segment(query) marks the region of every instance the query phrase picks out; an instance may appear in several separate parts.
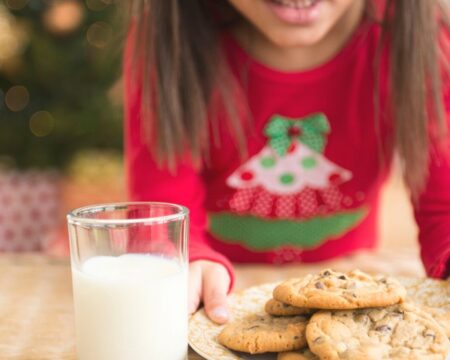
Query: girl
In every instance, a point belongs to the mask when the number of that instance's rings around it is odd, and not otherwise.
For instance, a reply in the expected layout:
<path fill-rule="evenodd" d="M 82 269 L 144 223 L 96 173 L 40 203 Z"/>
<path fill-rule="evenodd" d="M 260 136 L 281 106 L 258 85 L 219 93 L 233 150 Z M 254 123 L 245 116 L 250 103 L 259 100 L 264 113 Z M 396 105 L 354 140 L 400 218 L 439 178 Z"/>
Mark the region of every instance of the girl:
<path fill-rule="evenodd" d="M 394 151 L 399 153 L 404 165 L 404 176 L 411 192 L 420 231 L 421 256 L 429 277 L 448 277 L 450 253 L 450 166 L 446 133 L 450 110 L 450 88 L 447 71 L 448 31 L 444 16 L 444 4 L 436 0 L 200 0 L 190 1 L 133 0 L 130 30 L 125 55 L 126 102 L 126 157 L 130 199 L 169 201 L 187 206 L 191 213 L 190 252 L 190 310 L 194 311 L 202 300 L 209 316 L 218 323 L 228 319 L 225 297 L 233 278 L 230 261 L 276 263 L 319 261 L 376 245 L 376 217 L 380 188 L 385 180 Z"/>

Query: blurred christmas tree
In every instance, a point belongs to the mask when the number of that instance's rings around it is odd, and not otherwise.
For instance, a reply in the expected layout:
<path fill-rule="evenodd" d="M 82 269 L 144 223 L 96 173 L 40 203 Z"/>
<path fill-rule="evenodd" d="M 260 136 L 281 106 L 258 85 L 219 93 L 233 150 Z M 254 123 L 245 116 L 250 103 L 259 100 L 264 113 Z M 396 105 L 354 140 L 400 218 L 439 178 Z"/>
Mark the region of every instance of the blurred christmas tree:
<path fill-rule="evenodd" d="M 0 4 L 0 165 L 6 163 L 19 168 L 54 168 L 63 169 L 70 159 L 85 148 L 110 149 L 122 149 L 122 109 L 111 101 L 111 89 L 118 79 L 120 72 L 120 46 L 117 4 L 112 0 L 3 0 Z"/>

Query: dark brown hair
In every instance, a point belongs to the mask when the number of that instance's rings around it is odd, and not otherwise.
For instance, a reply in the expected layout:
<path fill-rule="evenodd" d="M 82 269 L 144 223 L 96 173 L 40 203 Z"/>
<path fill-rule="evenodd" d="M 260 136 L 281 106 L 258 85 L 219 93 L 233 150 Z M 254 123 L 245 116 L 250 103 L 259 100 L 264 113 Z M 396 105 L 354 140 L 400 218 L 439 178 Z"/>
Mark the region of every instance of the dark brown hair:
<path fill-rule="evenodd" d="M 445 51 L 448 57 L 449 53 L 446 44 L 441 44 L 440 33 L 448 32 L 449 28 L 446 13 L 446 4 L 437 0 L 388 0 L 383 19 L 383 26 L 384 38 L 389 38 L 390 46 L 390 82 L 391 106 L 393 111 L 395 135 L 395 147 L 399 154 L 404 166 L 404 177 L 407 185 L 416 199 L 425 184 L 428 174 L 428 168 L 430 149 L 430 136 L 434 140 L 434 144 L 439 146 L 447 135 L 447 131 L 443 103 L 443 92 L 441 80 L 448 77 L 442 71 L 449 71 L 445 63 L 448 59 L 442 55 L 441 50 Z"/>
<path fill-rule="evenodd" d="M 220 53 L 218 37 L 221 25 L 216 12 L 220 12 L 222 21 L 224 11 L 233 13 L 226 1 L 131 0 L 130 17 L 134 34 L 134 64 L 136 80 L 142 82 L 142 117 L 150 148 L 159 161 L 173 165 L 185 150 L 189 149 L 193 158 L 199 162 L 208 155 L 210 133 L 215 138 L 215 116 L 208 116 L 212 101 L 219 99 L 230 114 L 229 119 L 231 128 L 237 135 L 238 148 L 245 149 L 245 141 L 240 123 L 233 113 L 232 98 L 233 86 L 227 73 L 227 67 Z M 443 110 L 442 87 L 442 69 L 438 34 L 449 29 L 445 12 L 448 7 L 441 0 L 386 0 L 386 6 L 381 23 L 383 31 L 383 44 L 390 47 L 390 81 L 391 105 L 395 121 L 395 147 L 404 163 L 406 182 L 415 197 L 420 193 L 427 179 L 430 142 L 430 128 L 435 128 L 441 136 L 446 135 L 445 115 Z M 142 81 L 143 77 L 152 81 Z"/>

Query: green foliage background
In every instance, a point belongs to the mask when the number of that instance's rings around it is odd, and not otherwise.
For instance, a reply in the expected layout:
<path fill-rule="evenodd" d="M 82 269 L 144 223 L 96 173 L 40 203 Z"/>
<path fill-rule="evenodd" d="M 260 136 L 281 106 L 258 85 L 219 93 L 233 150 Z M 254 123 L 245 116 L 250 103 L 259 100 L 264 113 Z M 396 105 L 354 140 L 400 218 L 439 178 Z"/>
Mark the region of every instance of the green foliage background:
<path fill-rule="evenodd" d="M 21 168 L 51 168 L 64 169 L 72 157 L 84 149 L 111 149 L 122 150 L 122 110 L 119 104 L 113 104 L 108 93 L 114 83 L 119 79 L 120 71 L 122 38 L 121 33 L 121 21 L 118 17 L 117 4 L 97 0 L 77 1 L 84 15 L 82 21 L 71 33 L 63 34 L 54 33 L 45 24 L 44 15 L 52 4 L 49 0 L 24 0 L 26 5 L 19 9 L 5 7 L 25 31 L 25 48 L 14 60 L 13 71 L 0 67 L 0 161 Z M 4 101 L 6 92 L 14 85 L 25 86 L 29 93 L 29 101 L 26 107 L 19 111 L 12 111 Z M 36 111 L 49 111 L 54 121 L 52 130 L 48 135 L 41 137 L 34 135 L 30 128 L 30 119 Z M 90 27 L 97 23 L 104 27 L 104 46 L 97 46 L 88 41 L 87 33 Z"/>

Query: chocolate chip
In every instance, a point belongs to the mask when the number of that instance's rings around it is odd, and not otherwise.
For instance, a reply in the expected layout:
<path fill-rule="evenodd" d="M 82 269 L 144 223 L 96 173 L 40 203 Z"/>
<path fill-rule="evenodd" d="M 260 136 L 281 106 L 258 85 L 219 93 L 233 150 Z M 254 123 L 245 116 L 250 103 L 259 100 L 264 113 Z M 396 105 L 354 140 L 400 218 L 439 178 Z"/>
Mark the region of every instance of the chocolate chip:
<path fill-rule="evenodd" d="M 348 278 L 344 275 L 342 275 L 338 277 L 338 279 L 345 280 Z"/>
<path fill-rule="evenodd" d="M 377 327 L 374 329 L 377 331 L 385 332 L 390 331 L 393 329 L 390 326 L 386 325 L 382 325 Z"/>
<path fill-rule="evenodd" d="M 327 276 L 331 275 L 331 272 L 327 270 L 323 272 L 322 275 Z"/>
<path fill-rule="evenodd" d="M 283 303 L 281 304 L 283 308 L 288 308 L 291 306 L 288 304 Z"/>
<path fill-rule="evenodd" d="M 318 337 L 313 340 L 315 342 L 313 343 L 319 344 L 323 343 L 325 341 L 323 337 Z"/>
<path fill-rule="evenodd" d="M 298 340 L 299 338 L 299 336 L 294 336 L 294 340 Z"/>
<path fill-rule="evenodd" d="M 386 278 L 382 278 L 381 277 L 380 282 L 386 284 L 387 283 L 387 279 Z"/>
<path fill-rule="evenodd" d="M 394 317 L 403 318 L 403 312 L 397 312 L 397 311 L 389 314 L 391 315 L 389 316 Z"/>
<path fill-rule="evenodd" d="M 319 289 L 323 289 L 325 288 L 323 284 L 324 283 L 318 282 L 316 282 L 315 285 L 316 288 Z"/>

